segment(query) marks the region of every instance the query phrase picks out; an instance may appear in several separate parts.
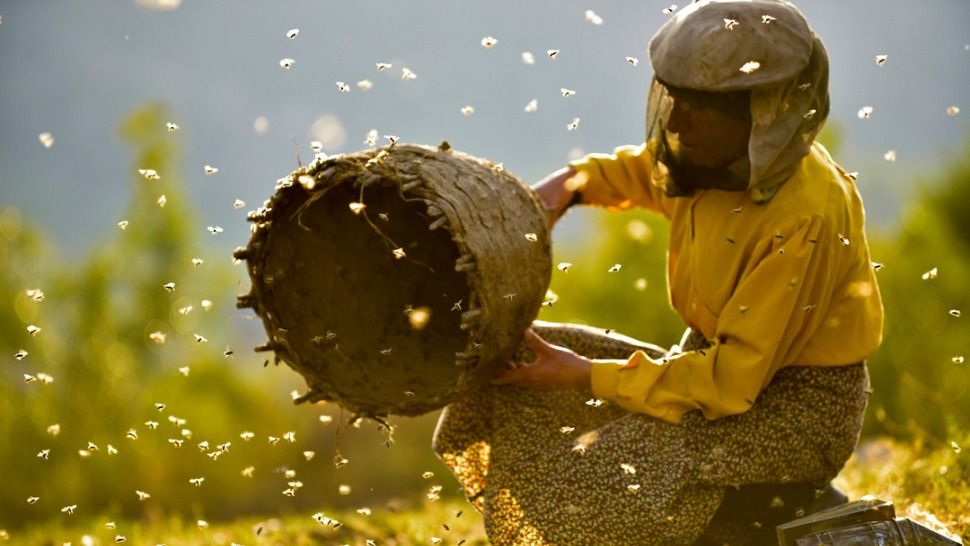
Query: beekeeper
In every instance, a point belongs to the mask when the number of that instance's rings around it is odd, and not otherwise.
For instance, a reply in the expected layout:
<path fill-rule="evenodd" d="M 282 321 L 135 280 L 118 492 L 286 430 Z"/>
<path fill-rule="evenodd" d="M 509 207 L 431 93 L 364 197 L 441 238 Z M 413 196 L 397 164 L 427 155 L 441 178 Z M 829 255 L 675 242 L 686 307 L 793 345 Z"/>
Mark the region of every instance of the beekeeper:
<path fill-rule="evenodd" d="M 827 52 L 796 6 L 780 0 L 700 0 L 680 9 L 653 37 L 648 48 L 654 71 L 647 102 L 645 142 L 583 157 L 534 185 L 553 222 L 570 206 L 583 203 L 618 211 L 642 206 L 666 217 L 671 225 L 667 267 L 670 303 L 688 328 L 682 341 L 660 358 L 639 350 L 620 360 L 592 360 L 527 332 L 525 341 L 538 355 L 534 362 L 513 363 L 495 378 L 491 393 L 446 408 L 436 433 L 435 448 L 484 515 L 490 539 L 497 544 L 759 544 L 772 538 L 777 523 L 839 501 L 829 484 L 850 456 L 858 439 L 869 390 L 865 361 L 881 343 L 883 310 L 865 236 L 863 204 L 853 180 L 815 139 L 829 112 Z M 610 404 L 584 404 L 590 392 Z"/>

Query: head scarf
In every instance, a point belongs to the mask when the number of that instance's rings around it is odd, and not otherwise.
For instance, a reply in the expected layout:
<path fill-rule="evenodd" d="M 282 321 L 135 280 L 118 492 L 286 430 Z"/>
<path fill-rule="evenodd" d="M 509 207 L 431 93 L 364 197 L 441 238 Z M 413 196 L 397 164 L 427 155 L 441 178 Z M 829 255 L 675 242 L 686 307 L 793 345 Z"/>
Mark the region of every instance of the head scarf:
<path fill-rule="evenodd" d="M 652 39 L 649 48 L 655 75 L 649 92 L 647 114 L 647 143 L 654 148 L 654 183 L 663 187 L 669 196 L 689 195 L 697 185 L 679 175 L 676 135 L 667 134 L 666 127 L 673 103 L 666 86 L 709 92 L 749 91 L 752 123 L 747 156 L 709 175 L 723 178 L 724 187 L 746 187 L 755 203 L 769 201 L 780 185 L 792 175 L 801 159 L 807 154 L 829 111 L 828 80 L 828 57 L 820 38 L 812 31 L 803 15 L 793 4 L 783 0 L 699 0 L 687 6 L 663 25 Z"/>

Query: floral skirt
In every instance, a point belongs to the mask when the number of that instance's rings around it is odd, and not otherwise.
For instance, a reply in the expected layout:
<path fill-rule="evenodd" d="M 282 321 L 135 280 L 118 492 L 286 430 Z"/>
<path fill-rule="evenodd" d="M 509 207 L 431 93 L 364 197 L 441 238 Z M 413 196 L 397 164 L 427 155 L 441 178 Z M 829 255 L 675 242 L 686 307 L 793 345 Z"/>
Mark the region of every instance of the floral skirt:
<path fill-rule="evenodd" d="M 746 413 L 709 422 L 699 411 L 688 412 L 677 426 L 594 399 L 591 390 L 535 391 L 508 386 L 488 386 L 445 408 L 436 429 L 432 448 L 458 479 L 469 501 L 483 514 L 489 539 L 497 545 L 662 545 L 691 544 L 700 539 L 737 544 L 736 528 L 730 541 L 709 524 L 729 487 L 748 484 L 827 483 L 842 469 L 858 440 L 869 391 L 868 375 L 864 364 L 834 367 L 791 367 L 780 370 Z M 547 341 L 595 358 L 624 358 L 632 352 L 630 344 L 588 329 L 547 326 L 535 328 Z"/>

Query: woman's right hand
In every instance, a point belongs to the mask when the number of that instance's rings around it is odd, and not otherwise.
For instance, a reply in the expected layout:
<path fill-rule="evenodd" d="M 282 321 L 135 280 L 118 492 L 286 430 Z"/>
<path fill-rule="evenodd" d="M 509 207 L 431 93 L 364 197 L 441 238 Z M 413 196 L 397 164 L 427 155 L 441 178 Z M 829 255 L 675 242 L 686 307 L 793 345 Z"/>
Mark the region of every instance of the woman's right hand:
<path fill-rule="evenodd" d="M 577 174 L 572 167 L 567 166 L 549 175 L 531 187 L 538 195 L 547 213 L 548 223 L 550 229 L 566 210 L 574 197 L 574 190 L 567 188 L 567 181 Z"/>

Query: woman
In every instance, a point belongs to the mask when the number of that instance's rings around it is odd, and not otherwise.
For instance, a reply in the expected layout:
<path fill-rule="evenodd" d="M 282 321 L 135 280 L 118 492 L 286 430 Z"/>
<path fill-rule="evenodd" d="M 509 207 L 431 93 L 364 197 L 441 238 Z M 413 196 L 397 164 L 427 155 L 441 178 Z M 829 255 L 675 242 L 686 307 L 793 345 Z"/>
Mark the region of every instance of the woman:
<path fill-rule="evenodd" d="M 857 443 L 869 386 L 864 361 L 881 342 L 882 308 L 864 233 L 864 211 L 853 181 L 814 139 L 828 114 L 828 61 L 823 45 L 794 5 L 779 0 L 699 0 L 680 11 L 651 39 L 650 54 L 655 73 L 649 94 L 646 143 L 584 157 L 533 186 L 554 221 L 572 204 L 587 204 L 619 209 L 645 206 L 671 221 L 668 273 L 671 304 L 689 327 L 681 344 L 664 353 L 645 345 L 614 359 L 592 359 L 529 330 L 524 341 L 537 354 L 533 362 L 513 364 L 494 379 L 495 386 L 445 410 L 435 436 L 435 450 L 460 480 L 468 497 L 484 514 L 489 537 L 497 544 L 621 544 L 762 543 L 773 536 L 773 525 L 819 506 L 816 496 L 839 471 Z"/>

